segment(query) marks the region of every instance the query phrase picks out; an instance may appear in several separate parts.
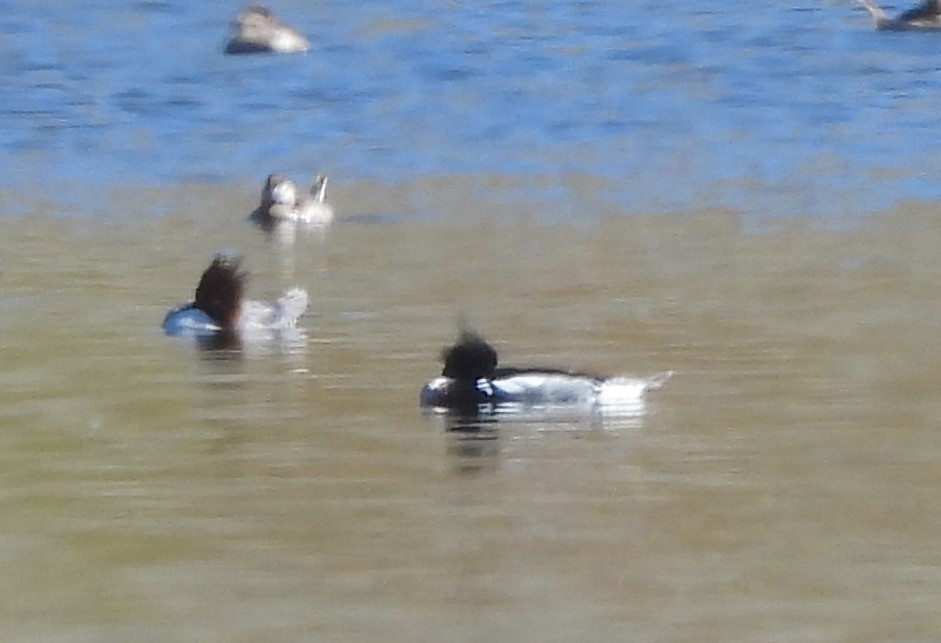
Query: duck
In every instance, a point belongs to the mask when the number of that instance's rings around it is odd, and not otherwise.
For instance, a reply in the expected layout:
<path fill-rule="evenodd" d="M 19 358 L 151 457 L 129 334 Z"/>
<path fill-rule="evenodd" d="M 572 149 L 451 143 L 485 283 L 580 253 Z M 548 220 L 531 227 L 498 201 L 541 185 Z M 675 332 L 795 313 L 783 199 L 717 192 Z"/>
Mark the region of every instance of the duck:
<path fill-rule="evenodd" d="M 247 335 L 294 329 L 301 314 L 306 310 L 308 302 L 307 292 L 300 288 L 291 288 L 275 301 L 267 302 L 245 299 L 244 294 L 248 274 L 241 269 L 241 257 L 218 254 L 202 274 L 196 289 L 194 300 L 171 310 L 166 315 L 161 327 L 167 335 L 206 338 L 217 336 L 226 337 L 243 337 Z"/>
<path fill-rule="evenodd" d="M 225 53 L 230 54 L 274 53 L 297 53 L 309 51 L 309 40 L 294 29 L 280 22 L 268 8 L 261 4 L 252 4 L 239 13 L 232 23 L 232 36 L 225 48 Z"/>
<path fill-rule="evenodd" d="M 889 17 L 881 7 L 873 0 L 859 0 L 872 16 L 876 30 L 902 31 L 907 30 L 924 30 L 941 29 L 941 0 L 927 0 L 895 17 Z"/>
<path fill-rule="evenodd" d="M 546 406 L 557 407 L 567 406 L 584 409 L 592 409 L 622 405 L 636 405 L 642 401 L 645 393 L 659 389 L 671 377 L 672 372 L 661 373 L 645 378 L 618 376 L 613 377 L 562 369 L 534 367 L 499 367 L 497 351 L 476 332 L 463 328 L 458 339 L 453 345 L 442 350 L 440 357 L 444 365 L 440 375 L 427 382 L 420 391 L 420 406 L 424 409 L 462 414 L 475 415 L 483 410 L 494 411 Z"/>
<path fill-rule="evenodd" d="M 259 206 L 252 212 L 249 218 L 265 228 L 279 222 L 292 222 L 319 225 L 329 224 L 334 218 L 334 209 L 326 200 L 326 190 L 328 179 L 325 175 L 319 174 L 315 177 L 313 184 L 307 193 L 299 194 L 296 182 L 276 173 L 268 176 L 264 185 Z"/>

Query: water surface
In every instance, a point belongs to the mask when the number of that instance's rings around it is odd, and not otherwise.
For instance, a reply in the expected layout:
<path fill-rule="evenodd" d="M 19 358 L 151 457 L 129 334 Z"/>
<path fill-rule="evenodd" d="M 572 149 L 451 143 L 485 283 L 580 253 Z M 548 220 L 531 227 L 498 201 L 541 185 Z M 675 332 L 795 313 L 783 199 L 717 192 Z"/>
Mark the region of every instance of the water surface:
<path fill-rule="evenodd" d="M 197 217 L 175 213 L 140 224 L 16 217 L 0 243 L 4 289 L 0 313 L 3 559 L 6 640 L 453 640 L 699 640 L 705 630 L 724 640 L 921 640 L 938 631 L 938 504 L 937 375 L 939 232 L 932 206 L 887 211 L 863 226 L 826 227 L 805 219 L 787 219 L 756 233 L 729 212 L 598 218 L 591 227 L 444 216 L 435 221 L 347 222 L 284 247 L 231 215 L 223 197 Z M 417 389 L 437 371 L 436 351 L 454 337 L 459 309 L 493 340 L 506 361 L 644 374 L 670 368 L 676 375 L 637 418 L 505 422 L 482 434 L 450 433 L 417 411 Z M 207 258 L 201 247 L 226 243 L 246 249 L 252 294 L 269 297 L 290 281 L 312 291 L 306 342 L 235 354 L 203 353 L 158 331 L 165 310 L 186 298 Z M 167 202 L 201 198 L 186 188 L 163 196 Z"/>
<path fill-rule="evenodd" d="M 493 175 L 537 182 L 537 197 L 551 200 L 553 214 L 576 217 L 584 204 L 572 181 L 581 175 L 606 182 L 594 196 L 616 211 L 657 211 L 719 206 L 757 214 L 843 215 L 875 212 L 908 197 L 937 199 L 939 88 L 936 33 L 875 33 L 864 10 L 853 2 L 797 5 L 775 1 L 742 9 L 714 1 L 681 8 L 669 3 L 527 2 L 439 3 L 410 0 L 376 3 L 280 2 L 275 10 L 311 38 L 313 50 L 302 56 L 258 57 L 221 56 L 228 22 L 239 6 L 231 3 L 139 2 L 121 6 L 87 0 L 65 6 L 48 2 L 9 2 L 0 24 L 4 105 L 0 110 L 0 152 L 6 159 L 3 187 L 49 194 L 56 210 L 94 210 L 100 185 L 172 185 L 179 182 L 258 183 L 273 169 L 309 177 L 323 169 L 340 182 L 367 178 L 393 184 L 418 177 Z M 138 207 L 145 215 L 160 206 L 143 202 Z"/>
<path fill-rule="evenodd" d="M 930 34 L 878 34 L 854 2 L 737 7 L 713 1 L 680 11 L 672 3 L 305 3 L 286 0 L 274 8 L 315 42 L 306 57 L 222 57 L 225 24 L 239 7 L 226 3 L 138 2 L 121 6 L 84 0 L 72 3 L 10 2 L 1 13 L 0 218 L 0 564 L 4 572 L 0 634 L 4 641 L 873 641 L 932 641 L 941 629 L 939 421 L 941 226 L 938 222 L 938 40 Z M 506 363 L 644 375 L 672 369 L 674 376 L 639 412 L 626 417 L 531 417 L 461 430 L 417 410 L 418 390 L 438 370 L 437 351 L 454 339 L 461 315 L 494 343 Z M 270 298 L 297 284 L 312 294 L 299 340 L 210 353 L 159 332 L 165 311 L 187 300 L 214 251 L 244 252 L 253 297 Z M 265 176 L 276 169 L 302 179 L 327 171 L 339 219 L 330 229 L 270 238 L 246 222 Z"/>

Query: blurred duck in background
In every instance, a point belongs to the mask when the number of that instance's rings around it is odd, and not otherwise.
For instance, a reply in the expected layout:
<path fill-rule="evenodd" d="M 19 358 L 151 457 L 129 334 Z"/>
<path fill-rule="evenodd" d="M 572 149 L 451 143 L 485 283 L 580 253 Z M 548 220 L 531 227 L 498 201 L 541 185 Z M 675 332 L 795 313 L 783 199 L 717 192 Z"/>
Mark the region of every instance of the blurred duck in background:
<path fill-rule="evenodd" d="M 260 4 L 252 4 L 238 14 L 232 24 L 232 36 L 225 48 L 226 54 L 275 53 L 291 53 L 306 52 L 309 48 L 309 41 L 295 29 L 281 23 L 268 8 Z"/>
<path fill-rule="evenodd" d="M 908 30 L 932 30 L 941 29 L 941 0 L 926 0 L 921 4 L 894 17 L 889 17 L 881 7 L 873 0 L 858 0 L 868 10 L 873 19 L 876 29 L 897 31 Z"/>
<path fill-rule="evenodd" d="M 278 222 L 285 221 L 318 225 L 327 225 L 334 219 L 334 210 L 326 200 L 327 176 L 317 175 L 311 188 L 307 193 L 299 194 L 297 184 L 293 181 L 279 174 L 270 174 L 267 179 L 262 191 L 260 205 L 250 214 L 250 219 L 263 227 L 269 228 Z"/>

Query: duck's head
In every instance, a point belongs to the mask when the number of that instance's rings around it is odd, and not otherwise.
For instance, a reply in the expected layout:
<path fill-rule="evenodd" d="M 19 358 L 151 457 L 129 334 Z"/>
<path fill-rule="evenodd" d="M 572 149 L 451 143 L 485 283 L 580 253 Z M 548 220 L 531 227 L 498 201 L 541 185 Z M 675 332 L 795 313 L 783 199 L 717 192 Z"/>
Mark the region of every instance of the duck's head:
<path fill-rule="evenodd" d="M 194 306 L 203 311 L 219 323 L 223 330 L 232 330 L 240 317 L 245 284 L 247 277 L 246 273 L 240 270 L 241 258 L 217 255 L 211 264 L 203 273 L 196 289 Z"/>
<path fill-rule="evenodd" d="M 281 23 L 268 8 L 260 4 L 253 4 L 238 14 L 232 24 L 233 37 L 226 49 L 227 53 L 241 54 L 246 53 L 278 52 L 287 53 L 308 51 L 309 41 L 295 30 Z"/>
<path fill-rule="evenodd" d="M 474 332 L 464 329 L 458 341 L 454 345 L 443 350 L 441 356 L 444 366 L 442 372 L 442 376 L 458 380 L 474 382 L 481 378 L 489 378 L 493 376 L 497 365 L 497 354 L 491 345 Z"/>
<path fill-rule="evenodd" d="M 265 6 L 261 4 L 252 4 L 246 8 L 236 16 L 233 25 L 234 28 L 243 32 L 248 31 L 267 29 L 278 22 L 272 12 Z"/>
<path fill-rule="evenodd" d="M 270 174 L 267 179 L 262 194 L 262 203 L 269 206 L 274 205 L 295 206 L 297 198 L 297 185 L 292 181 L 279 174 Z"/>

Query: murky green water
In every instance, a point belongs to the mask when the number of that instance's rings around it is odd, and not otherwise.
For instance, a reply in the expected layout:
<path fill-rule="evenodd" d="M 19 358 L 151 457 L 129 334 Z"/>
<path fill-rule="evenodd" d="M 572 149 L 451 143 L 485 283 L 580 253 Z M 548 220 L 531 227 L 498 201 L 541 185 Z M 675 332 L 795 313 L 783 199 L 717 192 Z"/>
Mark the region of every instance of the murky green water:
<path fill-rule="evenodd" d="M 29 216 L 6 217 L 0 248 L 0 559 L 2 567 L 0 637 L 7 641 L 839 641 L 932 640 L 941 629 L 941 441 L 940 434 L 941 229 L 935 204 L 916 204 L 844 227 L 803 220 L 746 221 L 723 213 L 625 216 L 592 208 L 574 225 L 537 215 L 544 204 L 506 202 L 453 178 L 431 184 L 337 186 L 341 220 L 323 237 L 301 234 L 291 246 L 266 238 L 242 220 L 255 200 L 255 186 L 111 195 L 96 217 L 68 218 L 35 204 Z M 493 439 L 461 439 L 417 412 L 417 390 L 438 371 L 437 351 L 454 337 L 459 312 L 495 343 L 504 360 L 640 374 L 676 371 L 642 417 L 628 422 L 520 422 L 501 425 Z M 201 270 L 219 247 L 243 250 L 255 297 L 271 297 L 290 284 L 303 285 L 313 296 L 306 342 L 222 358 L 160 334 L 165 310 L 189 298 Z M 173 203 L 164 217 L 138 220 L 132 210 L 140 198 Z M 435 211 L 434 218 L 387 215 Z"/>

